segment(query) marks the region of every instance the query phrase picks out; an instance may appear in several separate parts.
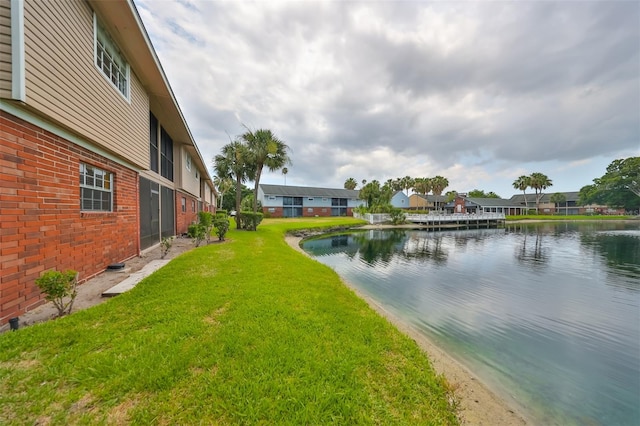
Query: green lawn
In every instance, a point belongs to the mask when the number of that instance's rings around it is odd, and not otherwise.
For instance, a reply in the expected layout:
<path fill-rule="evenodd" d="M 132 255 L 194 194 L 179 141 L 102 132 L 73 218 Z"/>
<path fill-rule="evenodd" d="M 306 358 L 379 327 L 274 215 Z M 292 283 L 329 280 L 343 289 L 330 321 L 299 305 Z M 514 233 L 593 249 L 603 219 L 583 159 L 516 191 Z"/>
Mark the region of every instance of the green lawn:
<path fill-rule="evenodd" d="M 0 335 L 0 424 L 328 424 L 457 424 L 456 411 L 450 406 L 447 382 L 433 372 L 426 356 L 415 343 L 382 318 L 344 286 L 332 270 L 286 246 L 283 236 L 287 229 L 361 223 L 352 219 L 265 220 L 257 232 L 229 231 L 228 242 L 197 248 L 174 259 L 131 291 L 95 307 L 61 319 Z"/>

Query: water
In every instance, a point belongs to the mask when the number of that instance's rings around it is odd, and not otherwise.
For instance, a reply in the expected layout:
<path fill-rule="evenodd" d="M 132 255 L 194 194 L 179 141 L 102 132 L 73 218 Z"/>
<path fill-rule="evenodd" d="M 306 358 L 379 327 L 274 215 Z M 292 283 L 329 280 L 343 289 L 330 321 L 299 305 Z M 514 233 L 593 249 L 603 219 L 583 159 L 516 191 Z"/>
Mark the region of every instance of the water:
<path fill-rule="evenodd" d="M 499 394 L 519 404 L 537 424 L 640 425 L 640 224 L 604 223 L 548 223 L 533 225 L 508 225 L 503 229 L 431 232 L 418 230 L 368 231 L 304 242 L 303 249 L 336 271 L 360 290 L 438 343 L 467 365 Z"/>

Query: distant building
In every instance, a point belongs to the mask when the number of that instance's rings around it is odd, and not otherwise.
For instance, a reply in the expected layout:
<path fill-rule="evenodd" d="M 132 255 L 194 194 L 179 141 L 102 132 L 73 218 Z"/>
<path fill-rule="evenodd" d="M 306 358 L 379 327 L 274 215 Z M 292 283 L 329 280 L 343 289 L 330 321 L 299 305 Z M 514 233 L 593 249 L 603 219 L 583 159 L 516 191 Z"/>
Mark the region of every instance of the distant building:
<path fill-rule="evenodd" d="M 358 190 L 337 189 L 295 186 L 260 184 L 258 191 L 258 199 L 261 203 L 265 216 L 274 217 L 304 217 L 327 216 L 353 216 L 352 209 L 365 203 L 358 199 L 359 194 Z"/>
<path fill-rule="evenodd" d="M 579 192 L 574 191 L 572 192 L 560 192 L 565 198 L 565 202 L 555 204 L 550 200 L 554 193 L 545 193 L 540 200 L 539 209 L 539 214 L 555 214 L 570 215 L 593 214 L 624 214 L 624 210 L 611 208 L 605 205 L 598 205 L 592 204 L 583 206 L 579 205 Z M 529 209 L 536 210 L 536 203 L 535 194 L 522 194 L 512 195 L 510 200 L 515 204 L 525 206 L 525 199 Z"/>
<path fill-rule="evenodd" d="M 394 207 L 404 209 L 408 209 L 410 204 L 410 202 L 409 198 L 405 193 L 401 191 L 396 191 L 398 192 L 394 193 L 391 199 L 390 204 Z"/>
<path fill-rule="evenodd" d="M 517 204 L 512 201 L 499 198 L 481 198 L 469 197 L 459 194 L 455 199 L 444 206 L 445 210 L 449 213 L 474 214 L 487 213 L 502 213 L 506 215 L 517 215 L 526 214 L 526 209 Z"/>
<path fill-rule="evenodd" d="M 409 208 L 415 210 L 427 210 L 427 211 L 436 209 L 436 201 L 437 203 L 437 208 L 442 209 L 447 201 L 447 196 L 441 195 L 427 195 L 417 194 L 413 193 L 409 198 Z"/>

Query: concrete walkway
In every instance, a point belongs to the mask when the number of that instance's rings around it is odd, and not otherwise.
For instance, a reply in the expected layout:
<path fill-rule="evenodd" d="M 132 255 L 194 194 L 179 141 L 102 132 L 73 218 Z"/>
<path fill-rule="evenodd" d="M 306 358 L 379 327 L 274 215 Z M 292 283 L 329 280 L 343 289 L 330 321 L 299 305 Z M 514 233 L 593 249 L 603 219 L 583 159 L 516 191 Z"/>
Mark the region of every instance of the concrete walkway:
<path fill-rule="evenodd" d="M 137 285 L 140 281 L 168 263 L 170 260 L 162 259 L 158 259 L 150 262 L 140 270 L 131 274 L 130 276 L 118 284 L 101 293 L 103 297 L 110 297 L 118 295 L 131 289 Z"/>

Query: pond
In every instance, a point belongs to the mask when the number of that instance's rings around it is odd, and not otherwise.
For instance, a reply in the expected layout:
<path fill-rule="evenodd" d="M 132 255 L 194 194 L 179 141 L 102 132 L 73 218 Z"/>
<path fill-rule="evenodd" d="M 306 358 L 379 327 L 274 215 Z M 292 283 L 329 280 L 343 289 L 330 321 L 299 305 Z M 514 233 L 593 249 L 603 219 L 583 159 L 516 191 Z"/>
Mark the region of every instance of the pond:
<path fill-rule="evenodd" d="M 567 222 L 535 224 L 511 224 L 499 229 L 443 231 L 409 230 L 371 230 L 310 240 L 303 243 L 303 249 L 333 269 L 354 286 L 450 352 L 500 395 L 512 397 L 537 424 L 571 424 L 640 425 L 640 223 Z"/>

